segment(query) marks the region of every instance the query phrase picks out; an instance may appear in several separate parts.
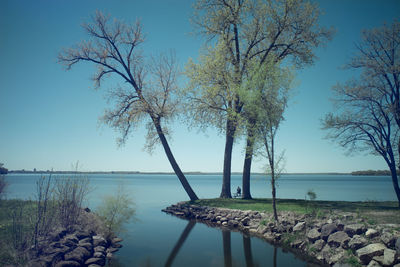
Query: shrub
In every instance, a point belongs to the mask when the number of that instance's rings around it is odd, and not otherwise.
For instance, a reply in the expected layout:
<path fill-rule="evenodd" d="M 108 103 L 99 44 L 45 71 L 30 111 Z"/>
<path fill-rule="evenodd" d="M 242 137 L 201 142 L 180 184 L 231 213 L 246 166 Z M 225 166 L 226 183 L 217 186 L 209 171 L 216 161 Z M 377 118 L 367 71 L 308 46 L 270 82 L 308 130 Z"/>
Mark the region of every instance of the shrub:
<path fill-rule="evenodd" d="M 97 213 L 103 218 L 107 229 L 106 230 L 107 238 L 110 238 L 113 233 L 119 234 L 118 233 L 124 230 L 123 225 L 130 220 L 135 213 L 134 203 L 132 199 L 124 190 L 123 186 L 120 185 L 115 195 L 107 195 L 102 199 L 102 203 L 98 209 L 97 208 Z"/>
<path fill-rule="evenodd" d="M 57 178 L 55 185 L 54 192 L 55 196 L 55 200 L 59 219 L 63 227 L 68 228 L 73 227 L 77 222 L 81 213 L 82 205 L 88 194 L 90 190 L 89 185 L 89 179 L 84 177 L 61 177 Z"/>

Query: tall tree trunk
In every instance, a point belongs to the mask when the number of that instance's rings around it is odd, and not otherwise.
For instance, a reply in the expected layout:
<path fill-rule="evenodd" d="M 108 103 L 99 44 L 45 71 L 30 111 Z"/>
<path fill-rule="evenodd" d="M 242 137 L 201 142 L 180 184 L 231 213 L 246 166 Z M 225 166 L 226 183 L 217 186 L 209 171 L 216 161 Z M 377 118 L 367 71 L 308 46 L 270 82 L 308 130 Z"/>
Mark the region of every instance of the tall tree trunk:
<path fill-rule="evenodd" d="M 398 181 L 398 177 L 396 168 L 395 164 L 391 164 L 390 167 L 391 174 L 393 186 L 398 200 L 399 209 L 400 207 L 400 190 Z"/>
<path fill-rule="evenodd" d="M 182 185 L 189 197 L 191 201 L 198 200 L 197 196 L 191 187 L 176 161 L 170 149 L 169 145 L 165 136 L 162 130 L 162 128 L 159 119 L 153 119 L 154 124 L 163 147 L 169 161 L 175 173 L 180 181 Z"/>
<path fill-rule="evenodd" d="M 220 198 L 232 198 L 231 193 L 231 163 L 233 144 L 234 140 L 234 136 L 236 129 L 235 123 L 233 120 L 228 118 L 227 120 L 226 131 L 226 139 L 224 157 L 223 173 L 222 188 L 220 196 Z"/>
<path fill-rule="evenodd" d="M 169 256 L 165 265 L 167 267 L 172 266 L 172 264 L 175 258 L 183 244 L 192 230 L 196 223 L 195 221 L 190 220 L 182 233 L 179 239 L 175 245 Z"/>
<path fill-rule="evenodd" d="M 251 240 L 249 236 L 243 235 L 243 242 L 244 250 L 246 265 L 248 267 L 252 267 L 254 266 L 252 254 L 251 245 Z"/>
<path fill-rule="evenodd" d="M 254 139 L 253 141 L 254 136 L 252 128 L 247 129 L 247 136 L 246 149 L 244 163 L 242 181 L 243 196 L 241 197 L 244 199 L 252 199 L 252 197 L 250 191 L 250 183 L 251 167 L 253 154 L 254 146 Z"/>
<path fill-rule="evenodd" d="M 222 230 L 223 243 L 224 261 L 224 266 L 227 267 L 232 267 L 232 261 L 231 242 L 231 232 L 228 230 Z"/>
<path fill-rule="evenodd" d="M 276 206 L 276 193 L 275 180 L 275 176 L 273 172 L 272 171 L 271 179 L 272 195 L 272 202 L 274 217 L 277 222 L 278 222 L 278 218 Z"/>

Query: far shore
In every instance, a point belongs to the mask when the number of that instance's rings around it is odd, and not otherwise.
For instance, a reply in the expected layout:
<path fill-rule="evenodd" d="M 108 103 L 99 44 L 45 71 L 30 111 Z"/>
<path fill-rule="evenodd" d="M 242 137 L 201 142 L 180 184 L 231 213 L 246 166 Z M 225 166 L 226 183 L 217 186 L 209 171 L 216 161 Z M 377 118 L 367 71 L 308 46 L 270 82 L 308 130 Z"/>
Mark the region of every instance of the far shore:
<path fill-rule="evenodd" d="M 175 172 L 151 172 L 129 171 L 65 171 L 35 170 L 37 171 L 29 170 L 12 170 L 7 173 L 12 174 L 119 174 L 123 175 L 130 174 L 153 175 L 175 175 Z M 390 176 L 390 173 L 383 171 L 356 171 L 351 173 L 329 172 L 318 172 L 312 173 L 314 172 L 306 173 L 283 173 L 283 175 L 350 175 L 357 176 L 361 175 L 372 176 Z M 184 172 L 185 175 L 222 175 L 222 172 L 209 172 L 193 171 L 188 172 Z M 259 172 L 255 172 L 251 175 L 265 175 L 267 174 Z M 231 175 L 242 175 L 242 172 L 232 172 Z"/>

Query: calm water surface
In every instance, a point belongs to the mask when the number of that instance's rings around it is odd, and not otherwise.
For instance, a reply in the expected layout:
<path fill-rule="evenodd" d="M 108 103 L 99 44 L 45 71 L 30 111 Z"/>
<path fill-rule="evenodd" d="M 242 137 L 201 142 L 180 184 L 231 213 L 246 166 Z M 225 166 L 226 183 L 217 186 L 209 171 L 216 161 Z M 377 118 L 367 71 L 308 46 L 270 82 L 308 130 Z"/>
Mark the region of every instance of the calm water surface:
<path fill-rule="evenodd" d="M 148 174 L 120 175 L 108 174 L 102 175 L 88 175 L 93 190 L 89 196 L 87 205 L 94 210 L 100 204 L 102 196 L 112 194 L 117 191 L 119 185 L 123 185 L 124 189 L 131 193 L 136 204 L 136 219 L 126 225 L 127 232 L 123 234 L 124 246 L 116 255 L 121 266 L 270 266 L 307 266 L 307 263 L 297 258 L 293 254 L 285 252 L 257 238 L 247 237 L 237 232 L 231 232 L 209 227 L 200 223 L 193 223 L 162 213 L 160 210 L 171 204 L 188 199 L 177 178 L 173 175 L 152 175 Z M 292 198 L 303 199 L 308 189 L 313 189 L 319 200 L 337 200 L 358 201 L 373 200 L 377 201 L 396 200 L 390 177 L 378 176 L 319 175 L 283 175 L 278 182 L 277 197 L 282 198 Z M 8 191 L 8 198 L 34 198 L 35 182 L 40 176 L 35 174 L 10 174 L 5 177 L 10 184 Z M 188 179 L 199 198 L 213 198 L 219 196 L 221 184 L 221 175 L 187 175 Z M 262 175 L 252 175 L 252 197 L 270 197 L 270 187 L 266 177 Z M 241 175 L 232 175 L 232 192 L 241 182 Z"/>

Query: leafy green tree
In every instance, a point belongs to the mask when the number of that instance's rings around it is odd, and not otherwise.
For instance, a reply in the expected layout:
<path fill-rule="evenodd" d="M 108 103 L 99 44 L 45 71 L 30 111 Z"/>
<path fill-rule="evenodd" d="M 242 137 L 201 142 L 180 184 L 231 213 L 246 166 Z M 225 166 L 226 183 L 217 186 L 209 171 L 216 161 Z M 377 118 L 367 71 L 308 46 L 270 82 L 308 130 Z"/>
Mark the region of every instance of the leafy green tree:
<path fill-rule="evenodd" d="M 187 93 L 192 101 L 194 119 L 203 124 L 202 128 L 208 124 L 207 119 L 212 119 L 212 124 L 223 131 L 226 137 L 224 157 L 222 190 L 220 197 L 231 198 L 230 180 L 231 176 L 231 159 L 234 140 L 241 122 L 241 116 L 244 106 L 240 93 L 244 79 L 248 72 L 247 68 L 251 61 L 256 61 L 261 65 L 272 58 L 278 62 L 290 56 L 296 66 L 312 63 L 314 56 L 312 48 L 318 46 L 330 38 L 332 32 L 317 25 L 320 12 L 316 5 L 302 0 L 268 0 L 264 1 L 250 0 L 200 0 L 196 2 L 193 23 L 198 26 L 199 31 L 211 41 L 200 57 L 199 63 L 189 62 L 186 72 L 191 81 Z M 246 149 L 246 156 L 244 178 L 248 180 L 243 189 L 244 198 L 251 198 L 249 183 L 252 149 Z M 251 140 L 248 145 L 252 146 Z"/>
<path fill-rule="evenodd" d="M 176 96 L 177 86 L 177 64 L 173 53 L 152 58 L 147 65 L 140 49 L 144 41 L 142 27 L 139 21 L 129 26 L 117 20 L 110 22 L 108 17 L 97 11 L 92 23 L 82 25 L 90 38 L 72 48 L 66 49 L 59 55 L 59 61 L 69 69 L 74 65 L 80 62 L 88 62 L 95 65 L 98 69 L 93 78 L 96 88 L 100 87 L 103 80 L 111 75 L 116 76 L 124 82 L 124 86 L 120 86 L 111 91 L 110 98 L 115 104 L 113 109 L 106 110 L 103 121 L 110 126 L 120 131 L 123 137 L 118 141 L 123 144 L 133 129 L 141 122 L 145 122 L 148 130 L 146 147 L 151 151 L 155 144 L 161 143 L 172 167 L 186 192 L 191 200 L 198 199 L 176 161 L 167 140 L 168 129 L 164 124 L 174 119 L 178 113 L 178 100 Z"/>
<path fill-rule="evenodd" d="M 357 151 L 366 151 L 372 154 L 381 156 L 385 161 L 391 173 L 393 186 L 400 206 L 400 191 L 398 179 L 400 148 L 400 46 L 400 24 L 397 20 L 391 25 L 385 25 L 380 28 L 364 31 L 362 35 L 364 40 L 357 46 L 358 54 L 354 56 L 348 65 L 349 68 L 361 70 L 360 77 L 352 79 L 343 84 L 336 85 L 333 89 L 336 94 L 335 102 L 337 107 L 335 113 L 328 113 L 323 122 L 323 128 L 329 131 L 328 136 L 350 152 Z"/>
<path fill-rule="evenodd" d="M 260 67 L 259 65 L 251 66 L 252 71 L 250 72 L 249 79 L 246 84 L 248 88 L 244 90 L 245 96 L 242 96 L 245 105 L 244 115 L 255 119 L 251 125 L 246 125 L 249 133 L 250 129 L 252 133 L 251 139 L 252 145 L 256 150 L 260 149 L 267 160 L 267 174 L 271 176 L 272 202 L 275 221 L 278 221 L 276 205 L 276 188 L 275 184 L 283 169 L 283 162 L 284 158 L 283 153 L 278 154 L 275 146 L 276 137 L 280 124 L 283 119 L 283 114 L 287 105 L 292 78 L 291 71 L 287 68 L 279 68 L 276 63 L 272 62 L 267 62 Z"/>

